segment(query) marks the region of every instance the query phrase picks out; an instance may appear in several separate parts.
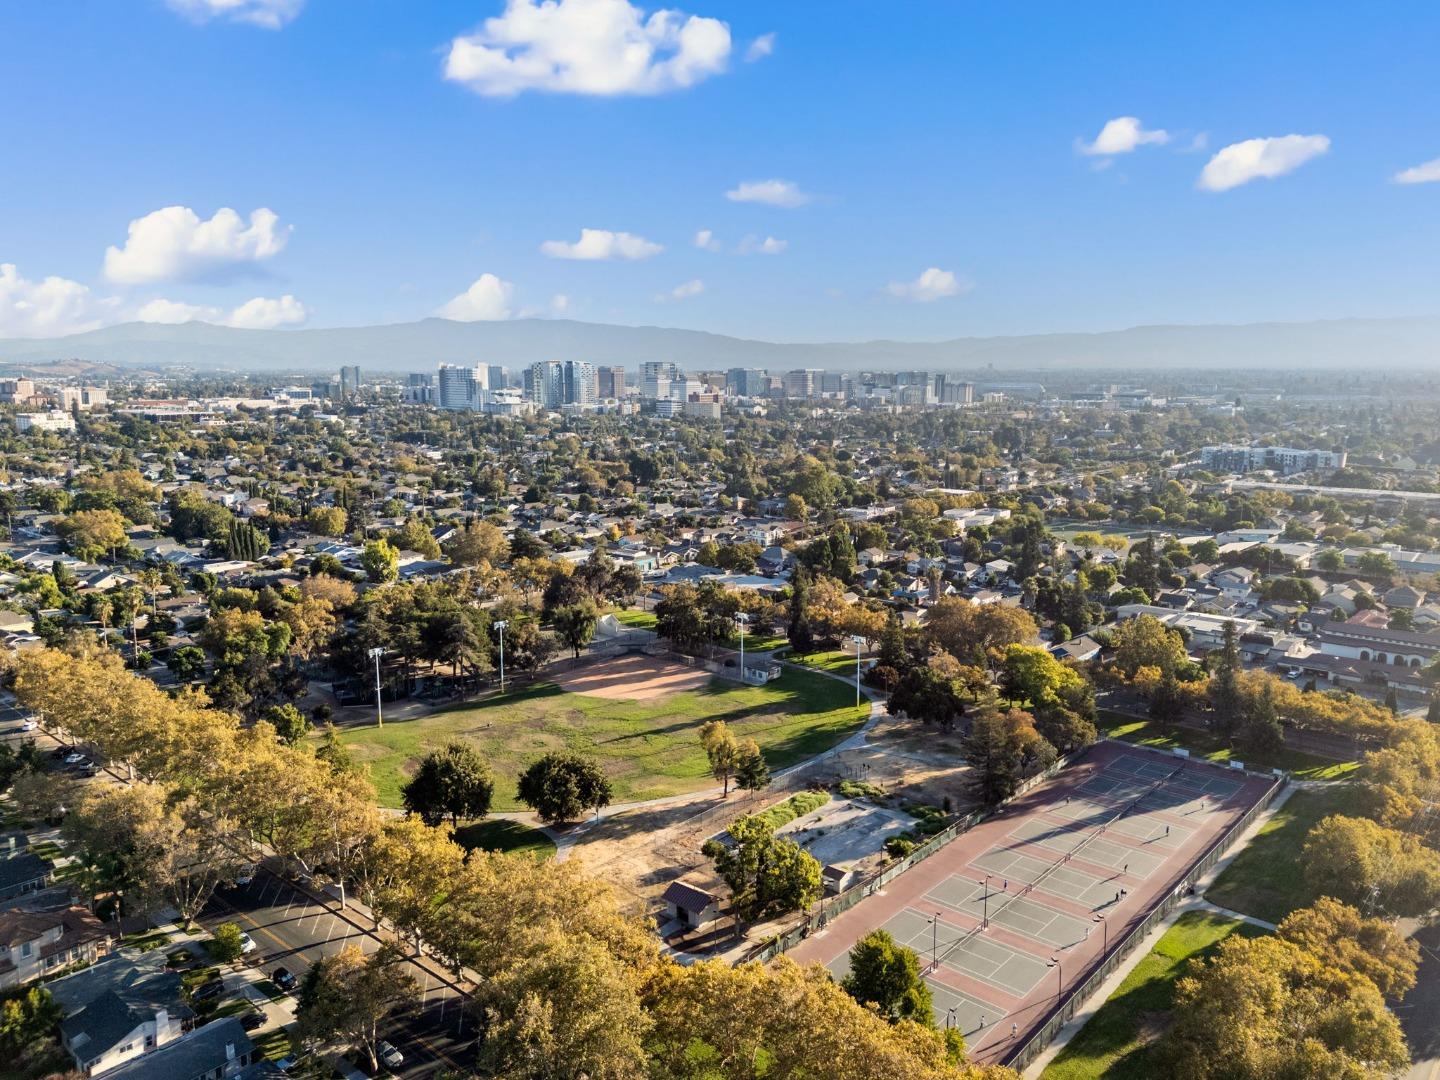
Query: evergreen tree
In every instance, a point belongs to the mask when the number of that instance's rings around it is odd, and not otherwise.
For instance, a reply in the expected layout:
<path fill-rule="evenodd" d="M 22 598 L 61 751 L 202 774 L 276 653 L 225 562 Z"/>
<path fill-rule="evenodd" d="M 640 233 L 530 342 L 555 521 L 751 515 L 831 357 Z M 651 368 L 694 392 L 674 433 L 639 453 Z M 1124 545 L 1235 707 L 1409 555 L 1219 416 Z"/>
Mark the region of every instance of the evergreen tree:
<path fill-rule="evenodd" d="M 1258 693 L 1250 695 L 1245 703 L 1242 739 L 1246 751 L 1263 757 L 1271 757 L 1284 747 L 1283 731 L 1276 713 L 1272 688 L 1267 684 Z"/>
<path fill-rule="evenodd" d="M 1215 663 L 1209 688 L 1209 694 L 1212 713 L 1211 727 L 1227 736 L 1233 734 L 1241 721 L 1244 706 L 1238 680 L 1241 664 L 1238 649 L 1238 635 L 1233 621 L 1226 621 L 1222 648 Z"/>
<path fill-rule="evenodd" d="M 809 587 L 808 573 L 802 565 L 797 564 L 792 578 L 789 618 L 787 636 L 791 646 L 797 652 L 802 654 L 811 651 L 814 641 L 814 636 L 807 612 Z"/>
<path fill-rule="evenodd" d="M 769 786 L 771 779 L 770 770 L 758 746 L 753 739 L 748 739 L 741 743 L 735 774 L 735 783 L 739 789 L 756 792 Z"/>
<path fill-rule="evenodd" d="M 1178 681 L 1172 669 L 1168 669 L 1163 673 L 1161 681 L 1149 704 L 1148 714 L 1156 723 L 1162 734 L 1168 735 L 1179 721 L 1183 710 L 1183 704 L 1180 694 Z"/>

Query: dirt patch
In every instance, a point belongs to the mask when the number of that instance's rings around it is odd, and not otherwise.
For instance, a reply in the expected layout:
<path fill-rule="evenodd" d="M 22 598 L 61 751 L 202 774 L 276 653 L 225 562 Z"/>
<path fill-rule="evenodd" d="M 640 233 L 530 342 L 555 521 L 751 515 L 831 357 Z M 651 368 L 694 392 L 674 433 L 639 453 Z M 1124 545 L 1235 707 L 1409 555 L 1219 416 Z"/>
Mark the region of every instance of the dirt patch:
<path fill-rule="evenodd" d="M 553 680 L 566 691 L 613 700 L 648 701 L 659 699 L 673 693 L 695 690 L 708 684 L 713 676 L 705 669 L 693 668 L 658 657 L 633 654 L 556 675 Z"/>

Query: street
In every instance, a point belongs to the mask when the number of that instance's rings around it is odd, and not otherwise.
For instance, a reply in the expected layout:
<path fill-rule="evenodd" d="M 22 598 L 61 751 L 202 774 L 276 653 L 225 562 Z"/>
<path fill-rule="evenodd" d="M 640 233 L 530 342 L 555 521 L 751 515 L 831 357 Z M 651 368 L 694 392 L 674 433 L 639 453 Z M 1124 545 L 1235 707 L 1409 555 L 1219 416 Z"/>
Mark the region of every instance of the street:
<path fill-rule="evenodd" d="M 380 942 L 368 932 L 367 920 L 338 915 L 334 902 L 322 905 L 306 893 L 265 870 L 258 870 L 250 884 L 218 892 L 199 919 L 209 931 L 225 921 L 235 922 L 255 940 L 258 949 L 246 959 L 266 974 L 283 965 L 299 978 L 321 957 L 335 954 L 348 945 L 358 945 L 367 955 L 377 950 Z M 464 1069 L 471 1059 L 473 1020 L 462 1012 L 459 996 L 426 967 L 407 961 L 406 968 L 418 987 L 416 1008 L 397 1019 L 384 1035 L 404 1053 L 406 1063 L 396 1074 L 408 1078 L 432 1078 L 447 1069 Z"/>

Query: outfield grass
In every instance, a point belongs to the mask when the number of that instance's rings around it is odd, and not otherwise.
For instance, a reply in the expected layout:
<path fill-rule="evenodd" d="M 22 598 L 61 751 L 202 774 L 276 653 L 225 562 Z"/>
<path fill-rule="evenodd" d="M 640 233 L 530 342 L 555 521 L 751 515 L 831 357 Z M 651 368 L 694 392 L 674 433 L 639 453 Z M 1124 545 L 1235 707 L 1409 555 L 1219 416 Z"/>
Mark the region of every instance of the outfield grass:
<path fill-rule="evenodd" d="M 611 613 L 621 625 L 634 629 L 654 630 L 656 622 L 655 612 L 638 610 L 616 610 Z"/>
<path fill-rule="evenodd" d="M 1108 1000 L 1045 1069 L 1041 1080 L 1145 1080 L 1158 1074 L 1149 1059 L 1151 1043 L 1161 1032 L 1174 1002 L 1174 986 L 1192 957 L 1205 955 L 1233 932 L 1255 937 L 1266 932 L 1253 925 L 1205 911 L 1194 911 L 1183 914 L 1130 973 Z"/>
<path fill-rule="evenodd" d="M 1346 778 L 1360 766 L 1358 761 L 1339 762 L 1287 749 L 1265 758 L 1253 758 L 1227 746 L 1222 738 L 1205 730 L 1177 726 L 1170 735 L 1162 734 L 1153 721 L 1102 709 L 1097 724 L 1102 734 L 1134 744 L 1164 749 L 1182 747 L 1213 762 L 1224 764 L 1234 757 L 1261 768 L 1281 768 L 1298 779 L 1319 780 L 1340 780 Z"/>
<path fill-rule="evenodd" d="M 1213 903 L 1268 922 L 1278 923 L 1289 913 L 1313 901 L 1314 895 L 1304 881 L 1299 858 L 1306 835 L 1326 815 L 1346 812 L 1351 793 L 1341 788 L 1333 790 L 1293 792 L 1255 837 L 1237 856 L 1206 892 L 1206 898 Z"/>
<path fill-rule="evenodd" d="M 495 818 L 483 820 L 460 828 L 454 834 L 454 839 L 468 850 L 478 849 L 535 855 L 543 860 L 551 858 L 556 854 L 555 844 L 543 831 L 510 819 Z"/>
<path fill-rule="evenodd" d="M 802 666 L 845 676 L 853 679 L 856 667 L 856 658 L 854 650 L 821 650 L 806 654 L 791 654 L 784 657 L 787 661 Z"/>
<path fill-rule="evenodd" d="M 615 803 L 676 795 L 713 784 L 698 736 L 701 725 L 712 719 L 724 719 L 738 738 L 755 738 L 772 769 L 781 769 L 821 753 L 858 729 L 868 714 L 868 702 L 857 708 L 851 687 L 817 674 L 786 669 L 778 679 L 763 686 L 743 686 L 716 678 L 701 688 L 645 702 L 623 701 L 566 692 L 555 683 L 542 682 L 474 704 L 457 706 L 409 720 L 387 722 L 383 728 L 351 728 L 340 735 L 357 760 L 369 764 L 382 806 L 400 806 L 400 788 L 422 755 L 454 738 L 471 743 L 489 763 L 496 776 L 495 811 L 521 809 L 515 797 L 515 778 L 532 762 L 549 751 L 570 750 L 598 759 L 611 779 Z"/>

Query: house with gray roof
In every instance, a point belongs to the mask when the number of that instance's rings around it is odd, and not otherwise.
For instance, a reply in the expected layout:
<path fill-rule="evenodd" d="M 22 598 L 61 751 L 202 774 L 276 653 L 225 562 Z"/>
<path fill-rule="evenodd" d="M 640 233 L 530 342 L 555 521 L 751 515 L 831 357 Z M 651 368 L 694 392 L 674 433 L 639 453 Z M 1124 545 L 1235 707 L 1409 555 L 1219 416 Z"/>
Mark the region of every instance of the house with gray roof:
<path fill-rule="evenodd" d="M 86 969 L 48 984 L 53 1000 L 64 1011 L 60 1026 L 61 1041 L 81 1072 L 93 1077 L 154 1051 L 180 1038 L 195 1013 L 185 1001 L 180 973 L 166 970 L 163 949 L 147 953 L 117 952 Z"/>
<path fill-rule="evenodd" d="M 197 1028 L 149 1054 L 103 1073 L 107 1080 L 222 1080 L 248 1072 L 255 1056 L 253 1043 L 237 1017 L 226 1017 Z"/>

